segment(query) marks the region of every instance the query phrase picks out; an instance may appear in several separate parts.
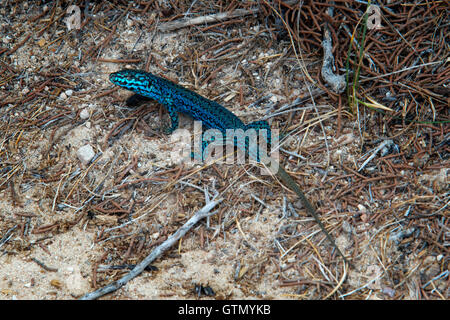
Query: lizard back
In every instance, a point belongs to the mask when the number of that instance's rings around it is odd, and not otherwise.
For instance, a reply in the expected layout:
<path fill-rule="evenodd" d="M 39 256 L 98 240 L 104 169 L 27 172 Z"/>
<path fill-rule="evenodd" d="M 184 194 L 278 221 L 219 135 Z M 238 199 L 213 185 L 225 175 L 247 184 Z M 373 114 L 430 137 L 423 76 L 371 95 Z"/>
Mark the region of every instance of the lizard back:
<path fill-rule="evenodd" d="M 224 132 L 226 129 L 235 128 L 244 128 L 243 122 L 235 115 L 217 102 L 208 99 L 194 92 L 163 78 L 141 70 L 135 70 L 125 69 L 109 75 L 111 82 L 145 97 L 151 98 L 156 100 L 167 107 L 175 109 L 178 112 L 191 116 L 193 119 L 201 121 L 206 128 L 214 128 Z"/>

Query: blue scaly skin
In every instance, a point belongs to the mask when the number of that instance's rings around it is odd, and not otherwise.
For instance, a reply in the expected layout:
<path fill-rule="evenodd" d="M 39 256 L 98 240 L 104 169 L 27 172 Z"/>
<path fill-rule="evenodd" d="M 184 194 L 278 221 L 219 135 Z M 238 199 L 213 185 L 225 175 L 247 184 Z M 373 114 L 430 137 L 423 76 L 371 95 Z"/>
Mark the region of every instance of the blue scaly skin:
<path fill-rule="evenodd" d="M 270 127 L 266 121 L 258 121 L 245 125 L 238 117 L 221 105 L 198 94 L 174 83 L 168 80 L 141 70 L 130 70 L 126 69 L 111 74 L 109 78 L 111 82 L 144 97 L 153 99 L 159 102 L 165 106 L 170 116 L 172 124 L 171 131 L 177 129 L 179 122 L 178 113 L 182 113 L 190 116 L 195 120 L 202 121 L 202 125 L 209 129 L 218 129 L 225 135 L 227 129 L 254 129 L 257 131 L 263 129 L 267 129 L 267 138 L 269 146 L 271 139 Z M 333 238 L 328 232 L 323 224 L 314 208 L 305 196 L 298 185 L 286 171 L 279 164 L 276 176 L 291 189 L 297 194 L 306 210 L 311 214 L 319 226 L 338 253 L 344 260 L 352 266 L 337 246 Z M 245 145 L 245 151 L 249 152 L 248 145 L 248 141 L 246 138 Z M 259 152 L 255 159 L 259 162 Z M 201 143 L 205 148 L 205 142 Z"/>
<path fill-rule="evenodd" d="M 243 129 L 244 131 L 251 128 L 256 129 L 266 129 L 270 132 L 270 127 L 266 121 L 258 121 L 245 125 L 238 117 L 218 103 L 208 99 L 194 92 L 176 84 L 168 80 L 144 71 L 138 70 L 129 70 L 127 69 L 110 74 L 110 81 L 117 85 L 134 92 L 142 96 L 156 100 L 165 106 L 171 118 L 172 125 L 170 130 L 173 131 L 178 128 L 179 120 L 178 113 L 182 113 L 191 116 L 193 119 L 201 121 L 204 126 L 208 129 L 218 129 L 225 134 L 226 129 Z"/>

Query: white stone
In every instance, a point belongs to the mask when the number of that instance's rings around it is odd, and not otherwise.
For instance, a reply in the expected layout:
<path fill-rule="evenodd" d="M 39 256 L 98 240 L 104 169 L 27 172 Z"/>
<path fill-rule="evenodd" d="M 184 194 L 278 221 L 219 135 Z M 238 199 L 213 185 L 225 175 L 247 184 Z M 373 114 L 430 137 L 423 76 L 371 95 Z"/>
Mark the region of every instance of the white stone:
<path fill-rule="evenodd" d="M 78 157 L 81 162 L 86 165 L 90 162 L 95 155 L 95 153 L 92 147 L 88 144 L 78 149 L 77 154 Z"/>
<path fill-rule="evenodd" d="M 71 96 L 73 94 L 73 90 L 69 89 L 65 91 L 65 93 L 67 96 Z"/>
<path fill-rule="evenodd" d="M 357 205 L 359 206 L 357 206 L 360 212 L 363 213 L 367 213 L 367 209 L 364 205 L 360 204 Z"/>
<path fill-rule="evenodd" d="M 89 118 L 90 115 L 88 110 L 85 107 L 82 111 L 81 109 L 80 115 L 79 113 L 81 119 L 85 120 Z"/>

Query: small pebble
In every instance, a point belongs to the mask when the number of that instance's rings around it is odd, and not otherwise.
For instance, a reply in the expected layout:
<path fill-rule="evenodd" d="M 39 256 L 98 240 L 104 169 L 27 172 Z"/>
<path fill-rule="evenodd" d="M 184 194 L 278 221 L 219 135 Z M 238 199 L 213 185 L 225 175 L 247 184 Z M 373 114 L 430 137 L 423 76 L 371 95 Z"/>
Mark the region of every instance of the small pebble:
<path fill-rule="evenodd" d="M 357 206 L 360 212 L 363 214 L 367 213 L 367 208 L 363 205 L 362 204 L 358 204 Z"/>
<path fill-rule="evenodd" d="M 88 144 L 78 149 L 77 154 L 78 157 L 81 162 L 86 165 L 92 160 L 95 155 L 95 153 L 92 147 Z"/>
<path fill-rule="evenodd" d="M 86 108 L 82 110 L 81 110 L 79 115 L 81 119 L 85 120 L 88 119 L 90 115 L 88 110 Z"/>
<path fill-rule="evenodd" d="M 73 94 L 73 90 L 69 89 L 65 91 L 65 93 L 67 96 L 71 96 Z"/>

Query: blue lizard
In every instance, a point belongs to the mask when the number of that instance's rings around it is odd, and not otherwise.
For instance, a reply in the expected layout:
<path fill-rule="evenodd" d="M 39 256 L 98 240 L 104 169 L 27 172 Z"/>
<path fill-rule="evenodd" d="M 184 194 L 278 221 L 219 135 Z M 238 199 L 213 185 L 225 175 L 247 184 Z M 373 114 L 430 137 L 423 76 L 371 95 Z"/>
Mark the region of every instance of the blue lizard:
<path fill-rule="evenodd" d="M 177 129 L 179 123 L 178 112 L 186 114 L 197 120 L 201 121 L 205 128 L 213 129 L 217 129 L 225 135 L 228 129 L 255 129 L 257 132 L 262 129 L 266 129 L 266 134 L 267 142 L 270 146 L 271 138 L 271 131 L 267 121 L 256 121 L 245 125 L 238 117 L 221 105 L 198 94 L 174 83 L 168 80 L 141 70 L 132 70 L 126 69 L 110 74 L 110 81 L 115 84 L 134 92 L 142 97 L 154 99 L 164 105 L 169 113 L 172 124 L 170 131 Z M 313 217 L 330 242 L 347 263 L 351 264 L 337 246 L 333 238 L 328 232 L 323 224 L 314 208 L 305 196 L 298 185 L 284 169 L 282 166 L 278 166 L 276 176 L 296 193 L 307 210 Z M 245 151 L 250 153 L 249 144 L 247 137 L 245 138 Z M 251 156 L 259 162 L 259 149 L 257 149 L 256 155 Z M 203 139 L 202 143 L 203 151 L 207 143 Z M 234 144 L 238 143 L 235 137 Z"/>
<path fill-rule="evenodd" d="M 235 115 L 217 102 L 208 99 L 194 92 L 163 78 L 141 70 L 134 70 L 126 69 L 111 74 L 109 78 L 111 82 L 146 98 L 151 98 L 163 104 L 167 110 L 171 119 L 171 127 L 168 131 L 172 132 L 179 127 L 179 118 L 178 113 L 182 113 L 190 116 L 195 120 L 201 121 L 203 126 L 207 129 L 217 129 L 225 135 L 227 129 L 241 129 L 245 131 L 249 129 L 255 129 L 257 135 L 261 129 L 266 129 L 265 135 L 269 146 L 271 141 L 271 132 L 269 124 L 265 121 L 258 121 L 252 122 L 246 125 Z M 207 142 L 202 140 L 202 150 L 205 151 L 207 144 L 212 141 Z M 245 138 L 246 151 L 249 151 L 249 142 L 248 137 Z M 238 144 L 237 138 L 235 137 L 234 145 Z M 259 153 L 257 159 L 259 162 Z"/>

